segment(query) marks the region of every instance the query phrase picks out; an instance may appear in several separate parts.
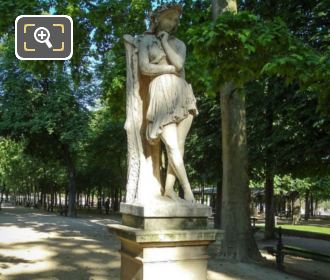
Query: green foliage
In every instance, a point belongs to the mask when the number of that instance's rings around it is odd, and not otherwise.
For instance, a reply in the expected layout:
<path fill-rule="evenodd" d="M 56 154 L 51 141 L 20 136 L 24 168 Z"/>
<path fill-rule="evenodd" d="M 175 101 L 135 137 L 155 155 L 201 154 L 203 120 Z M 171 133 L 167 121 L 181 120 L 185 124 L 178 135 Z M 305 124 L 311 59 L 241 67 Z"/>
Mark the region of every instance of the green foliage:
<path fill-rule="evenodd" d="M 14 32 L 15 17 L 22 15 L 27 15 L 40 14 L 48 10 L 48 5 L 49 5 L 48 1 L 36 0 L 23 0 L 17 1 L 5 0 L 0 1 L 0 19 L 1 17 L 0 26 L 0 38 L 3 34 L 10 33 Z"/>
<path fill-rule="evenodd" d="M 93 40 L 96 47 L 95 56 L 98 62 L 96 71 L 101 81 L 100 87 L 102 104 L 111 110 L 113 117 L 116 117 L 119 121 L 123 120 L 125 113 L 125 93 L 126 71 L 125 51 L 123 39 L 123 35 L 128 34 L 135 35 L 145 33 L 146 27 L 144 21 L 151 7 L 151 2 L 143 0 L 137 0 L 133 1 L 101 1 L 96 5 L 90 5 L 89 21 L 94 25 Z"/>
<path fill-rule="evenodd" d="M 1 66 L 2 70 L 5 74 L 3 77 L 3 88 L 2 105 L 5 110 L 3 110 L 0 122 L 0 130 L 2 135 L 12 136 L 18 138 L 22 135 L 28 136 L 31 145 L 38 146 L 46 145 L 45 150 L 53 150 L 61 144 L 66 144 L 74 148 L 74 143 L 83 137 L 84 131 L 83 127 L 86 126 L 87 117 L 86 113 L 79 105 L 71 89 L 70 82 L 66 76 L 67 69 L 60 64 L 46 64 L 38 62 L 23 62 L 16 65 L 12 63 L 13 59 L 11 55 L 7 53 L 13 50 L 9 47 L 5 50 Z M 9 46 L 12 41 L 8 41 Z"/>
<path fill-rule="evenodd" d="M 277 195 L 289 195 L 292 193 L 297 192 L 300 197 L 304 197 L 308 190 L 313 196 L 313 198 L 319 201 L 325 201 L 330 199 L 330 180 L 328 176 L 320 177 L 314 177 L 296 178 L 289 174 L 290 175 L 285 175 L 281 176 L 277 175 L 274 176 L 274 193 Z M 264 180 L 250 180 L 250 188 L 263 188 L 264 184 Z"/>
<path fill-rule="evenodd" d="M 111 189 L 120 189 L 125 185 L 126 173 L 126 136 L 123 127 L 123 123 L 112 120 L 112 116 L 108 110 L 104 109 L 100 109 L 94 113 L 90 123 L 90 127 L 89 134 L 90 134 L 89 141 L 86 147 L 86 167 L 84 171 L 88 178 L 91 187 L 103 188 L 108 195 Z"/>
<path fill-rule="evenodd" d="M 221 167 L 221 150 L 220 145 L 221 143 L 220 138 L 221 132 L 219 118 L 220 120 L 220 109 L 218 100 L 212 98 L 208 98 L 204 96 L 199 96 L 197 100 L 199 111 L 199 115 L 194 120 L 186 143 L 185 154 L 186 154 L 185 159 L 187 170 L 191 180 L 197 185 L 206 184 L 215 184 L 220 181 Z"/>
<path fill-rule="evenodd" d="M 261 3 L 255 3 L 250 7 L 258 11 L 257 15 L 244 11 L 237 14 L 225 13 L 221 15 L 215 23 L 209 21 L 189 29 L 190 43 L 193 47 L 195 59 L 187 64 L 197 70 L 194 82 L 212 98 L 225 81 L 231 81 L 237 86 L 242 88 L 247 100 L 247 114 L 250 173 L 255 179 L 259 180 L 265 176 L 265 160 L 271 161 L 274 174 L 286 174 L 291 173 L 302 178 L 309 176 L 326 176 L 329 171 L 329 150 L 327 144 L 329 140 L 329 119 L 325 109 L 329 92 L 329 55 L 323 41 L 319 40 L 317 49 L 315 39 L 312 43 L 306 39 L 312 34 L 312 30 L 305 30 L 303 25 L 297 18 L 293 19 L 282 15 L 288 4 L 294 11 L 294 1 L 283 4 L 283 11 L 274 16 L 268 13 L 269 9 L 258 7 L 271 2 L 265 1 Z M 318 20 L 314 16 L 310 19 L 306 11 L 306 19 L 300 13 L 300 21 L 304 20 L 315 27 L 314 31 L 319 39 L 326 40 L 323 34 L 323 27 L 316 28 Z M 322 116 L 317 113 L 318 105 L 326 115 Z M 282 5 L 274 6 L 275 11 Z M 313 4 L 307 7 L 313 10 Z"/>
<path fill-rule="evenodd" d="M 84 95 L 90 93 L 86 85 L 91 79 L 87 56 L 90 42 L 88 38 L 89 29 L 87 22 L 83 23 L 85 19 L 85 11 L 77 7 L 81 4 L 77 1 L 71 1 L 68 7 L 70 14 L 73 18 L 75 27 L 80 26 L 80 30 L 74 30 L 74 42 L 82 48 L 75 52 L 73 59 L 69 62 L 33 61 L 19 61 L 14 54 L 14 38 L 13 30 L 9 28 L 8 33 L 1 37 L 0 69 L 1 84 L 0 99 L 1 108 L 0 123 L 0 135 L 19 141 L 24 140 L 24 152 L 27 159 L 23 157 L 21 162 L 29 163 L 29 158 L 37 158 L 41 162 L 35 165 L 43 164 L 43 174 L 41 178 L 44 191 L 49 191 L 50 185 L 54 192 L 54 185 L 64 181 L 59 179 L 59 175 L 66 169 L 67 173 L 66 182 L 70 182 L 70 196 L 75 197 L 75 163 L 81 144 L 87 136 L 88 113 L 86 109 L 86 99 Z M 58 1 L 50 3 L 35 2 L 36 11 L 44 12 L 44 8 L 50 9 L 49 3 L 59 12 L 63 11 L 63 2 Z M 6 16 L 14 22 L 15 10 Z M 25 183 L 17 184 L 16 188 L 24 188 Z M 23 164 L 21 170 L 26 170 Z M 30 14 L 24 12 L 20 14 Z"/>
<path fill-rule="evenodd" d="M 267 76 L 276 76 L 283 77 L 286 83 L 291 83 L 297 80 L 302 86 L 307 87 L 313 85 L 316 81 L 325 80 L 324 71 L 327 67 L 324 63 L 324 58 L 311 48 L 303 44 L 300 40 L 293 36 L 282 19 L 276 18 L 270 21 L 261 20 L 260 18 L 247 12 L 241 12 L 236 15 L 228 12 L 220 16 L 215 23 L 206 23 L 198 28 L 190 29 L 191 41 L 195 47 L 195 53 L 200 60 L 202 69 L 206 69 L 212 78 L 212 84 L 207 83 L 205 84 L 215 90 L 225 81 L 231 81 L 241 87 L 248 82 Z M 205 57 L 205 48 L 208 48 L 208 55 Z"/>
<path fill-rule="evenodd" d="M 330 200 L 330 177 L 328 176 L 323 176 L 325 177 L 320 177 L 316 178 L 312 184 L 311 189 L 312 194 L 320 201 L 323 201 Z"/>
<path fill-rule="evenodd" d="M 266 20 L 272 20 L 277 17 L 280 17 L 287 25 L 291 33 L 298 38 L 305 44 L 312 47 L 317 52 L 320 57 L 319 63 L 321 67 L 313 70 L 317 70 L 314 77 L 320 77 L 320 82 L 316 78 L 311 88 L 317 93 L 319 101 L 319 108 L 325 115 L 329 115 L 330 102 L 329 87 L 329 36 L 328 27 L 329 23 L 328 19 L 330 15 L 330 5 L 328 1 L 318 0 L 302 0 L 300 1 L 281 1 L 277 2 L 269 1 L 247 1 L 241 2 L 241 8 L 246 9 Z M 310 71 L 313 76 L 313 71 Z"/>
<path fill-rule="evenodd" d="M 271 157 L 272 167 L 275 174 L 286 174 L 290 173 L 297 177 L 303 178 L 305 177 L 326 176 L 329 172 L 329 168 L 330 164 L 328 156 L 330 152 L 328 143 L 330 140 L 329 130 L 330 124 L 330 119 L 317 113 L 317 95 L 312 92 L 297 92 L 297 85 L 285 86 L 281 79 L 268 79 L 264 82 L 260 81 L 248 84 L 245 89 L 247 93 L 246 97 L 247 109 L 247 121 L 249 152 L 249 156 L 251 164 L 251 172 L 253 176 L 264 176 L 264 172 L 259 170 L 264 170 L 267 157 Z"/>
<path fill-rule="evenodd" d="M 1 137 L 0 142 L 0 186 L 4 187 L 12 193 L 17 194 L 29 194 L 32 192 L 49 190 L 51 186 L 53 189 L 59 191 L 64 189 L 64 186 L 67 182 L 64 169 L 55 161 L 50 161 L 44 162 L 37 158 L 28 155 L 24 152 L 25 148 L 26 142 L 22 141 L 18 143 Z"/>

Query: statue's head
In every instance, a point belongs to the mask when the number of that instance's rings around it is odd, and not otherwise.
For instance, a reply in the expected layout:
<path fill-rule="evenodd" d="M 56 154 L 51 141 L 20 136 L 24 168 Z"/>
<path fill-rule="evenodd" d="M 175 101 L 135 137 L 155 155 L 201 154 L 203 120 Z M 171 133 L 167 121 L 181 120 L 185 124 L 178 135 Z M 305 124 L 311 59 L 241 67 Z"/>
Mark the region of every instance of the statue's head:
<path fill-rule="evenodd" d="M 177 29 L 179 22 L 182 10 L 181 11 L 181 6 L 173 4 L 171 5 L 163 5 L 154 10 L 150 15 L 151 25 L 150 24 L 149 32 L 154 33 L 161 31 L 165 31 L 169 33 L 175 33 Z"/>

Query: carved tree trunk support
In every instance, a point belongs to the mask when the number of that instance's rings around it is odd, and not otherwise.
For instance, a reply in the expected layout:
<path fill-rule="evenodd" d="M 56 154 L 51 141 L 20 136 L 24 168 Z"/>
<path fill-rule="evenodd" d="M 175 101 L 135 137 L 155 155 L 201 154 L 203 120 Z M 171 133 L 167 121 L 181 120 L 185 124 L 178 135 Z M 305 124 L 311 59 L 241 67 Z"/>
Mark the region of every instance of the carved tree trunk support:
<path fill-rule="evenodd" d="M 160 169 L 160 143 L 151 146 L 146 139 L 146 127 L 147 123 L 146 116 L 148 105 L 148 89 L 150 81 L 150 77 L 142 76 L 139 72 L 137 51 L 138 47 L 138 40 L 129 35 L 124 36 L 126 52 L 127 75 L 126 117 L 125 128 L 127 133 L 128 149 L 128 173 L 126 202 L 130 203 L 137 202 L 143 204 L 147 203 L 161 194 Z"/>

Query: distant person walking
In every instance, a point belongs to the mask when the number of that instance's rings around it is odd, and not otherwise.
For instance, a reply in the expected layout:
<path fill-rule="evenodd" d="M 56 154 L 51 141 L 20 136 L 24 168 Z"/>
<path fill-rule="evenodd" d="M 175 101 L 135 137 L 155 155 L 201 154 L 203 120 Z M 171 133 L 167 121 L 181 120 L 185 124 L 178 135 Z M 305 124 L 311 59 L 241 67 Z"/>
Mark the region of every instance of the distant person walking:
<path fill-rule="evenodd" d="M 109 197 L 105 202 L 105 209 L 107 216 L 109 214 L 110 204 Z"/>

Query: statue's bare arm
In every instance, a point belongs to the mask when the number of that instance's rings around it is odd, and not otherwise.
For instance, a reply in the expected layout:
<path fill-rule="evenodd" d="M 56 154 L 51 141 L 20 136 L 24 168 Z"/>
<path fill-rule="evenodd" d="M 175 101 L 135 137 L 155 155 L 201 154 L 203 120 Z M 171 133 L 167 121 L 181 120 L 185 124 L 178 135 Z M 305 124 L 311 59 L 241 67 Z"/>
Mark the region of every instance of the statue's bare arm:
<path fill-rule="evenodd" d="M 171 64 L 175 66 L 177 72 L 181 72 L 184 67 L 185 60 L 186 54 L 186 47 L 184 43 L 178 40 L 176 42 L 176 49 L 172 49 L 174 48 L 169 44 L 168 39 L 169 36 L 167 32 L 163 31 L 159 35 L 161 38 L 162 45 L 167 56 L 167 58 Z"/>
<path fill-rule="evenodd" d="M 176 70 L 175 66 L 171 65 L 155 64 L 150 63 L 149 59 L 148 50 L 148 41 L 149 39 L 150 38 L 146 37 L 141 40 L 141 41 L 139 45 L 139 67 L 142 74 L 145 75 L 151 76 L 155 76 L 163 74 L 176 74 Z"/>

